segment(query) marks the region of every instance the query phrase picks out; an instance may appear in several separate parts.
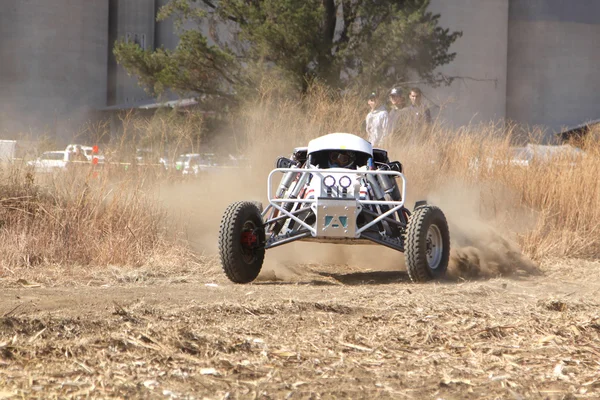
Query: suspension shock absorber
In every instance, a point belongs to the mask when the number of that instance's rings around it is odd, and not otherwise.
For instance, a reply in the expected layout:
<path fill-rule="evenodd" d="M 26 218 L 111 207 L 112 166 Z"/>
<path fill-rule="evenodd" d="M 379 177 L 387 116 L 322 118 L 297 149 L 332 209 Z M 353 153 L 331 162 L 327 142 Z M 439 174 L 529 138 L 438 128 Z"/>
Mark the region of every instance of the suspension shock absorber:
<path fill-rule="evenodd" d="M 377 179 L 384 193 L 384 197 L 388 198 L 388 197 L 392 200 L 396 201 L 400 201 L 401 197 L 399 189 L 395 181 L 394 177 L 386 175 L 377 175 Z"/>
<path fill-rule="evenodd" d="M 378 200 L 388 200 L 392 197 L 394 182 L 389 180 L 389 176 L 368 174 L 366 176 L 374 196 Z M 385 221 L 381 221 L 378 225 L 380 231 L 385 230 L 388 235 L 395 236 L 399 234 L 398 230 L 396 226 Z M 384 205 L 377 205 L 376 207 L 379 211 L 379 213 L 386 213 L 390 208 L 390 206 Z M 388 180 L 379 180 L 380 177 L 388 178 Z"/>
<path fill-rule="evenodd" d="M 285 194 L 285 193 L 289 188 L 291 184 L 294 180 L 297 177 L 298 173 L 294 171 L 289 171 L 284 174 L 282 178 L 279 186 L 276 192 L 276 197 L 278 198 L 282 198 Z M 293 168 L 297 168 L 295 167 L 290 167 Z"/>
<path fill-rule="evenodd" d="M 375 175 L 371 174 L 366 174 L 367 181 L 368 181 L 372 190 L 376 200 L 382 200 L 384 197 L 384 193 L 377 179 L 376 179 Z"/>
<path fill-rule="evenodd" d="M 289 179 L 288 188 L 289 188 L 296 177 L 300 175 L 298 179 L 295 180 L 295 184 L 289 193 L 286 199 L 297 199 L 300 193 L 306 184 L 309 178 L 310 173 L 306 172 L 302 173 L 300 168 L 298 168 L 299 172 L 288 172 L 292 174 L 292 178 L 287 178 Z M 275 223 L 272 230 L 273 234 L 277 235 L 285 225 L 287 219 L 281 219 Z M 289 212 L 293 211 L 294 207 L 297 203 L 291 202 L 287 202 L 282 205 L 283 209 Z M 282 189 L 283 182 L 285 175 L 278 190 Z M 293 226 L 293 221 L 290 221 L 290 226 Z M 288 190 L 286 188 L 283 193 Z"/>

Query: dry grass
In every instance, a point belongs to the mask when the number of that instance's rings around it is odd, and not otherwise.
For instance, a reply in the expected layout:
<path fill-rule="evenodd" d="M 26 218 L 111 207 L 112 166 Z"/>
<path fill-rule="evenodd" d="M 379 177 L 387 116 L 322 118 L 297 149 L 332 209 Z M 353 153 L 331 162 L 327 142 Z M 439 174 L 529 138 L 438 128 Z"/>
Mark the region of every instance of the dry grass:
<path fill-rule="evenodd" d="M 193 119 L 184 118 L 177 122 L 168 115 L 164 119 L 137 120 L 128 115 L 124 123 L 126 138 L 103 148 L 107 163 L 101 168 L 88 165 L 80 165 L 61 173 L 37 174 L 23 162 L 3 166 L 1 173 L 3 183 L 0 187 L 0 238 L 4 244 L 0 248 L 0 278 L 25 277 L 45 283 L 54 282 L 67 283 L 71 280 L 88 280 L 98 273 L 98 267 L 108 267 L 107 276 L 111 267 L 125 267 L 140 279 L 155 275 L 161 276 L 176 270 L 182 273 L 198 266 L 198 257 L 192 254 L 180 233 L 181 221 L 174 220 L 158 201 L 156 168 L 140 169 L 119 162 L 131 162 L 135 155 L 135 147 L 138 141 L 151 148 L 154 143 L 164 143 L 164 138 L 156 137 L 156 129 L 162 124 L 168 124 L 174 131 L 174 138 L 183 142 L 185 133 L 190 141 L 197 124 Z M 107 125 L 99 125 L 97 135 L 101 136 Z M 145 132 L 147 136 L 141 139 L 138 132 Z M 163 149 L 155 148 L 157 156 Z M 129 159 L 123 159 L 125 154 L 130 154 Z"/>
<path fill-rule="evenodd" d="M 1 297 L 7 302 L 0 316 L 0 392 L 11 398 L 160 398 L 261 399 L 280 398 L 303 399 L 363 398 L 524 399 L 593 399 L 599 396 L 600 320 L 597 311 L 597 280 L 569 274 L 569 267 L 597 276 L 599 263 L 578 263 L 570 265 L 544 264 L 549 276 L 534 281 L 501 279 L 453 284 L 411 285 L 405 273 L 395 272 L 393 280 L 378 273 L 321 267 L 315 281 L 284 284 L 261 283 L 249 286 L 218 283 L 139 288 L 133 296 L 118 288 L 84 288 L 72 293 L 73 307 L 60 307 L 65 301 L 60 292 L 37 290 L 38 305 L 14 300 L 14 294 L 31 297 L 31 292 L 10 290 Z"/>
<path fill-rule="evenodd" d="M 121 159 L 137 147 L 148 148 L 160 156 L 168 149 L 171 158 L 183 151 L 201 149 L 203 117 L 193 113 L 184 116 L 166 112 L 150 119 L 125 116 L 123 136 L 103 148 L 113 174 L 93 175 L 88 169 L 52 177 L 35 176 L 22 165 L 4 168 L 0 193 L 0 236 L 4 245 L 0 249 L 1 275 L 9 276 L 15 268 L 35 269 L 42 265 L 68 267 L 127 266 L 140 269 L 162 266 L 166 271 L 196 263 L 185 235 L 185 210 L 164 208 L 158 194 L 165 181 L 158 180 L 154 170 L 141 169 L 122 175 L 122 168 L 111 160 Z M 459 246 L 502 247 L 500 253 L 511 253 L 521 247 L 528 256 L 538 260 L 548 257 L 597 257 L 600 253 L 600 145 L 590 140 L 583 145 L 588 155 L 573 162 L 569 159 L 533 164 L 526 168 L 509 165 L 512 130 L 499 125 L 473 126 L 455 130 L 436 124 L 421 130 L 408 130 L 403 137 L 391 138 L 386 145 L 392 158 L 403 161 L 408 181 L 408 201 L 425 198 L 442 206 L 454 227 L 454 237 Z M 305 99 L 281 97 L 272 83 L 262 89 L 262 94 L 231 118 L 230 126 L 235 142 L 226 144 L 228 152 L 245 151 L 251 157 L 252 173 L 228 177 L 230 188 L 242 187 L 247 193 L 237 193 L 238 197 L 264 197 L 265 178 L 277 156 L 289 154 L 292 147 L 305 145 L 310 139 L 327 133 L 344 131 L 362 134 L 366 105 L 357 93 L 336 94 L 314 85 Z M 94 137 L 105 137 L 107 126 L 100 124 L 92 128 Z M 488 259 L 492 269 L 507 259 L 493 254 Z M 205 179 L 204 184 L 212 190 L 224 190 L 219 183 Z M 474 241 L 473 232 L 488 239 L 484 243 Z M 205 234 L 207 229 L 217 232 L 212 222 L 204 226 Z M 199 216 L 202 225 L 214 216 Z M 188 188 L 193 192 L 201 189 L 192 182 Z M 227 204 L 218 204 L 208 209 L 224 209 Z M 203 196 L 200 201 L 220 201 Z M 473 256 L 479 260 L 486 255 L 478 253 Z M 199 207 L 196 203 L 189 205 L 197 212 Z M 195 246 L 196 254 L 204 251 Z M 184 184 L 178 191 L 187 190 Z"/>
<path fill-rule="evenodd" d="M 7 183 L 1 186 L 2 204 L 0 211 L 2 247 L 0 251 L 3 267 L 8 270 L 15 266 L 34 267 L 42 264 L 95 265 L 125 265 L 140 266 L 156 254 L 167 250 L 176 236 L 167 232 L 165 211 L 160 209 L 149 194 L 133 182 L 124 181 L 113 183 L 82 170 L 68 172 L 64 175 L 47 177 L 35 176 L 29 171 L 10 169 L 4 178 Z"/>
<path fill-rule="evenodd" d="M 408 197 L 410 201 L 426 198 L 450 209 L 456 214 L 467 213 L 469 217 L 485 223 L 505 236 L 515 240 L 529 256 L 538 259 L 553 256 L 597 258 L 600 254 L 600 144 L 595 133 L 582 144 L 587 156 L 574 159 L 570 156 L 557 157 L 551 162 L 534 162 L 526 168 L 511 165 L 511 147 L 517 142 L 523 142 L 523 133 L 517 134 L 517 127 L 490 124 L 451 129 L 439 122 L 423 129 L 410 128 L 400 137 L 390 138 L 385 145 L 393 159 L 403 162 L 408 182 Z M 353 132 L 364 136 L 363 119 L 367 112 L 367 104 L 355 93 L 338 96 L 316 85 L 305 99 L 281 101 L 278 97 L 263 96 L 247 107 L 239 121 L 238 130 L 246 134 L 249 151 L 264 177 L 273 164 L 264 160 L 274 160 L 276 156 L 289 154 L 292 147 L 305 145 L 309 139 L 331 132 Z M 542 143 L 539 131 L 531 130 L 526 138 L 529 143 Z M 269 94 L 269 86 L 264 91 Z"/>

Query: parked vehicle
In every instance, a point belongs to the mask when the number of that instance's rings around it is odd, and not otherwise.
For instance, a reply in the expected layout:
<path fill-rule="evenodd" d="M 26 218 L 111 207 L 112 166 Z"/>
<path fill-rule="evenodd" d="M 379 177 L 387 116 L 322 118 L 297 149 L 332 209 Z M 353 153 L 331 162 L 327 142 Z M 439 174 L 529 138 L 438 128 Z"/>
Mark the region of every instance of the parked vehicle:
<path fill-rule="evenodd" d="M 214 167 L 217 166 L 216 157 L 213 153 L 189 153 L 181 155 L 176 161 L 175 166 L 176 170 L 181 172 L 184 175 L 190 175 L 196 176 L 202 172 Z"/>
<path fill-rule="evenodd" d="M 0 140 L 0 162 L 11 161 L 15 158 L 16 154 L 17 142 L 16 140 Z"/>
<path fill-rule="evenodd" d="M 170 169 L 169 168 L 169 164 L 168 160 L 166 156 L 160 156 L 155 152 L 151 150 L 147 149 L 136 149 L 136 163 L 140 164 L 152 166 L 160 166 L 166 170 Z"/>
<path fill-rule="evenodd" d="M 533 165 L 542 165 L 564 167 L 572 167 L 577 165 L 583 161 L 587 155 L 582 149 L 567 144 L 559 145 L 538 145 L 529 143 L 524 147 L 511 147 L 506 154 L 494 154 L 482 160 L 478 157 L 471 159 L 469 163 L 469 169 L 475 172 L 485 168 L 488 172 L 497 167 L 504 166 L 527 168 Z"/>
<path fill-rule="evenodd" d="M 105 159 L 103 155 L 99 154 L 98 146 L 90 146 L 75 144 L 69 144 L 65 150 L 68 156 L 69 161 L 89 161 L 95 164 L 104 163 Z M 82 154 L 82 159 L 77 160 L 73 157 L 79 150 Z"/>
<path fill-rule="evenodd" d="M 36 172 L 41 173 L 51 173 L 61 171 L 65 171 L 69 162 L 68 160 L 68 156 L 66 151 L 48 151 L 43 153 L 36 160 L 30 161 L 26 164 L 33 167 Z"/>

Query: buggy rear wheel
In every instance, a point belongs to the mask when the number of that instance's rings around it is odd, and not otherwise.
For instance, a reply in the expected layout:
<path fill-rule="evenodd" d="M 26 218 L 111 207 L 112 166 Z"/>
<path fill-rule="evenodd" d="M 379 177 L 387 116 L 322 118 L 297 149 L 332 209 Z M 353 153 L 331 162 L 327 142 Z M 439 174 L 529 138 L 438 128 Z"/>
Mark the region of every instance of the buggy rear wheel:
<path fill-rule="evenodd" d="M 405 251 L 406 263 L 409 276 L 413 282 L 424 282 L 429 280 L 442 278 L 446 273 L 448 266 L 450 251 L 450 242 L 448 225 L 444 214 L 439 208 L 429 205 L 416 208 L 409 219 L 405 240 Z"/>
<path fill-rule="evenodd" d="M 223 270 L 228 278 L 235 283 L 250 283 L 259 275 L 264 260 L 265 250 L 264 246 L 265 240 L 265 233 L 260 209 L 255 202 L 237 202 L 230 205 L 226 210 L 222 218 L 219 235 L 219 252 Z"/>

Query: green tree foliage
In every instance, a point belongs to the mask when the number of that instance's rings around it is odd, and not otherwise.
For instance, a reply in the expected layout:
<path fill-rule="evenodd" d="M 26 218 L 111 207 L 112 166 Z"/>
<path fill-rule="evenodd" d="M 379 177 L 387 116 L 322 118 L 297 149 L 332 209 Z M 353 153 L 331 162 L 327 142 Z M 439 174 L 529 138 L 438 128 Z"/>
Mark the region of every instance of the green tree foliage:
<path fill-rule="evenodd" d="M 202 97 L 232 99 L 253 89 L 261 76 L 267 72 L 284 78 L 299 90 L 305 91 L 311 81 L 317 80 L 335 88 L 343 88 L 353 85 L 368 87 L 379 85 L 386 87 L 416 79 L 436 85 L 449 80 L 434 71 L 436 67 L 449 63 L 454 59 L 455 53 L 449 53 L 449 47 L 461 34 L 438 26 L 440 16 L 428 12 L 429 0 L 172 0 L 159 11 L 158 20 L 174 18 L 180 38 L 178 46 L 172 50 L 142 50 L 137 44 L 120 41 L 115 44 L 114 50 L 117 60 L 129 73 L 137 76 L 141 84 L 155 94 L 171 89 L 181 93 L 194 93 Z M 218 32 L 227 32 L 228 38 L 221 37 Z"/>

